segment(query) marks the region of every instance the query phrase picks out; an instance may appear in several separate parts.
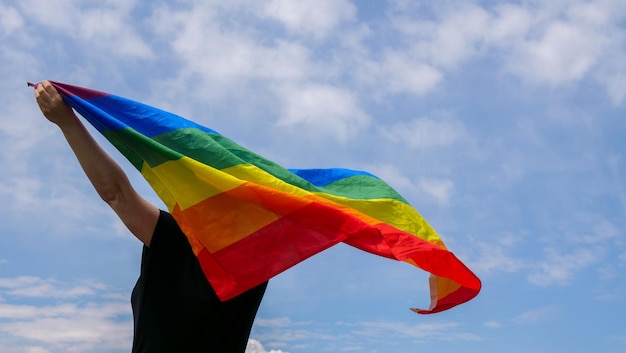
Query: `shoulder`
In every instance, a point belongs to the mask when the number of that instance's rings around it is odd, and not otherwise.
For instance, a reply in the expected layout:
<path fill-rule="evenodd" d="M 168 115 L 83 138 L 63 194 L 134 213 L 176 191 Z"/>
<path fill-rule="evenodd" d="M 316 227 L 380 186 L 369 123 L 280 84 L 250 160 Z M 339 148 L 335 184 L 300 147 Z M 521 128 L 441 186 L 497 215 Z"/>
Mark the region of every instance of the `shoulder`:
<path fill-rule="evenodd" d="M 168 229 L 173 230 L 180 229 L 174 218 L 169 212 L 159 209 L 158 212 L 158 217 L 157 222 L 155 226 L 155 232 L 156 232 L 162 229 Z"/>
<path fill-rule="evenodd" d="M 158 217 L 151 239 L 151 243 L 148 247 L 151 249 L 164 249 L 171 248 L 189 247 L 187 239 L 185 235 L 172 215 L 165 211 L 159 209 Z"/>

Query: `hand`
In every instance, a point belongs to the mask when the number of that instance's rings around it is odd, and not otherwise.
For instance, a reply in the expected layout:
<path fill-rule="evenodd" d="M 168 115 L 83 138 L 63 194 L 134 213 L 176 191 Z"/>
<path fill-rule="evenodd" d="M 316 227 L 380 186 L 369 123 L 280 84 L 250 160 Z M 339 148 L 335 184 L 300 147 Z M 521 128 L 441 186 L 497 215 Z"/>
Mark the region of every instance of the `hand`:
<path fill-rule="evenodd" d="M 56 124 L 60 127 L 64 126 L 70 123 L 76 123 L 77 118 L 70 106 L 65 103 L 62 97 L 49 81 L 45 80 L 38 84 L 35 88 L 34 94 L 37 102 L 44 116 L 51 122 Z"/>

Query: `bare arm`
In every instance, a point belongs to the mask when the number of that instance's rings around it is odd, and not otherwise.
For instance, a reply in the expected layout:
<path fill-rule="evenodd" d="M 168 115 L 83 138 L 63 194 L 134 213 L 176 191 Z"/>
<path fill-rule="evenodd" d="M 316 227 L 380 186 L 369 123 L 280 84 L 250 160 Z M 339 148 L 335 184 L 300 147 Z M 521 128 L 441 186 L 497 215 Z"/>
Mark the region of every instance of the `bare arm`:
<path fill-rule="evenodd" d="M 35 89 L 35 97 L 40 108 L 45 117 L 59 127 L 78 160 L 83 170 L 99 195 L 116 213 L 129 230 L 134 235 L 147 246 L 149 247 L 159 214 L 159 209 L 140 196 L 132 186 L 123 170 L 98 144 L 72 110 L 62 99 L 61 95 L 57 91 L 48 81 L 42 81 Z"/>

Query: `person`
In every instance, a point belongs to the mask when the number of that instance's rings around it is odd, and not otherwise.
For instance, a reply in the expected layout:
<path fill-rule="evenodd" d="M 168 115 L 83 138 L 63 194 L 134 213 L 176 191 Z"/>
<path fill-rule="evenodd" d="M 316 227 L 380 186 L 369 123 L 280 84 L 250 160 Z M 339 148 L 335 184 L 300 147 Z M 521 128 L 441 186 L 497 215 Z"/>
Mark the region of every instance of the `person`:
<path fill-rule="evenodd" d="M 134 327 L 132 353 L 172 353 L 201 352 L 232 353 L 244 352 L 256 314 L 267 286 L 266 282 L 230 300 L 220 301 L 204 274 L 185 236 L 171 215 L 150 203 L 135 190 L 121 167 L 102 148 L 91 135 L 69 105 L 65 103 L 59 93 L 49 81 L 44 81 L 35 86 L 35 98 L 44 116 L 60 129 L 86 175 L 99 195 L 112 209 L 133 235 L 143 243 L 143 247 L 140 274 L 131 296 Z"/>

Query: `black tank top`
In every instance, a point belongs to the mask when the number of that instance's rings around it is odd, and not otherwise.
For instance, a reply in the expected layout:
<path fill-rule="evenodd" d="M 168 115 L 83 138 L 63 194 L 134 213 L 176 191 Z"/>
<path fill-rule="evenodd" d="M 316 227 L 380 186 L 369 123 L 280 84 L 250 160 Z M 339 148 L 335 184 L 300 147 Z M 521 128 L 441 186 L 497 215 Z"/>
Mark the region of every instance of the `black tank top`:
<path fill-rule="evenodd" d="M 133 290 L 131 300 L 134 319 L 134 328 L 133 353 L 180 353 L 195 352 L 244 353 L 254 319 L 267 285 L 266 282 L 228 301 L 220 301 L 205 276 L 185 236 L 169 213 L 161 211 L 150 246 L 143 248 L 140 276 Z"/>

